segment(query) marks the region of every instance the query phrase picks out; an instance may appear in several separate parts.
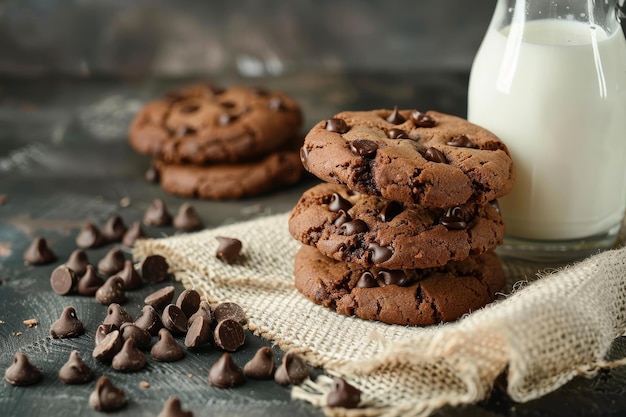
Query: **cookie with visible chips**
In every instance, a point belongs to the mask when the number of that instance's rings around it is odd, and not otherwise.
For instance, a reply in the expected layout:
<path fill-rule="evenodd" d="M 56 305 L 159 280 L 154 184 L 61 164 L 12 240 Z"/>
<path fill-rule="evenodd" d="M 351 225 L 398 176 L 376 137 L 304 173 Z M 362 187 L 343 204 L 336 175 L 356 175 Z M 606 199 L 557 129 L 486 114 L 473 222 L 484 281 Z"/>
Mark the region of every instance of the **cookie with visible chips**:
<path fill-rule="evenodd" d="M 446 208 L 467 203 L 483 204 L 503 196 L 511 190 L 514 180 L 513 164 L 506 146 L 492 133 L 461 118 L 433 111 L 422 113 L 416 110 L 379 109 L 370 111 L 342 112 L 329 119 L 318 122 L 307 134 L 301 152 L 302 163 L 309 172 L 326 182 L 342 184 L 353 190 L 367 194 L 381 196 L 388 199 L 430 207 Z"/>

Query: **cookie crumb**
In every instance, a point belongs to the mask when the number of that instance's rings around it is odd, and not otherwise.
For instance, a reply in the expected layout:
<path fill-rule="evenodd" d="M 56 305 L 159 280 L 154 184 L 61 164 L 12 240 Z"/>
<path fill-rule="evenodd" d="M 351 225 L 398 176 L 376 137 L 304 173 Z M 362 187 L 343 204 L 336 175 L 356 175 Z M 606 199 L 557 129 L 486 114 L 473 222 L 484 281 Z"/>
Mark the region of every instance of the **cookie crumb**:
<path fill-rule="evenodd" d="M 11 333 L 13 337 L 14 336 L 18 337 L 21 336 L 23 333 L 20 331 L 16 332 L 13 332 Z"/>
<path fill-rule="evenodd" d="M 0 324 L 5 324 L 5 321 L 4 320 L 0 320 Z"/>
<path fill-rule="evenodd" d="M 151 386 L 149 382 L 145 381 L 142 381 L 139 383 L 140 387 L 146 389 L 151 387 L 149 386 Z"/>
<path fill-rule="evenodd" d="M 192 373 L 189 373 L 188 376 L 191 380 L 194 376 Z"/>
<path fill-rule="evenodd" d="M 36 318 L 33 318 L 25 320 L 23 322 L 24 326 L 25 325 L 32 328 L 38 325 L 38 322 Z"/>
<path fill-rule="evenodd" d="M 120 207 L 124 208 L 129 206 L 131 205 L 131 201 L 130 197 L 124 197 L 120 199 L 119 203 Z"/>
<path fill-rule="evenodd" d="M 6 194 L 0 194 L 0 207 L 8 202 L 8 195 Z"/>

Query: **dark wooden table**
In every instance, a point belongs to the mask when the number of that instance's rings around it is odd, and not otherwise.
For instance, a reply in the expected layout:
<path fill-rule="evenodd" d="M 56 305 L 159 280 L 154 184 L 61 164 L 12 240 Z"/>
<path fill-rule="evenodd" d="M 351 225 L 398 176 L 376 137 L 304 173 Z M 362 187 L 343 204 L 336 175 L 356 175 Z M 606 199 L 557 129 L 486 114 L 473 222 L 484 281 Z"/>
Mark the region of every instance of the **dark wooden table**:
<path fill-rule="evenodd" d="M 56 295 L 49 286 L 49 273 L 75 249 L 75 236 L 85 220 L 101 226 L 112 214 L 119 214 L 127 225 L 139 219 L 154 198 L 162 198 L 173 213 L 183 201 L 192 201 L 207 227 L 290 210 L 302 192 L 316 181 L 310 178 L 291 188 L 262 197 L 236 201 L 217 202 L 185 199 L 169 195 L 143 178 L 149 159 L 132 151 L 126 141 L 126 130 L 132 117 L 144 102 L 172 88 L 187 85 L 194 80 L 48 80 L 0 80 L 0 194 L 7 198 L 0 208 L 0 374 L 9 366 L 16 350 L 24 352 L 44 373 L 43 381 L 32 387 L 16 387 L 0 380 L 0 416 L 35 416 L 100 415 L 89 407 L 87 399 L 95 383 L 66 387 L 57 378 L 58 370 L 75 348 L 98 376 L 105 374 L 126 391 L 129 403 L 117 416 L 156 416 L 169 395 L 179 395 L 185 408 L 194 411 L 196 416 L 322 416 L 321 412 L 310 405 L 290 399 L 289 389 L 267 381 L 247 381 L 241 388 L 217 390 L 207 383 L 208 370 L 222 353 L 211 346 L 198 352 L 188 352 L 184 360 L 169 364 L 154 362 L 148 357 L 148 367 L 136 373 L 119 373 L 91 358 L 94 331 L 106 314 L 106 308 L 88 297 Z M 468 74 L 434 72 L 398 74 L 298 74 L 277 78 L 244 80 L 224 76 L 213 80 L 224 85 L 243 83 L 283 90 L 301 102 L 306 118 L 305 129 L 339 111 L 388 107 L 434 109 L 464 116 Z M 473 406 L 441 410 L 441 416 L 591 416 L 626 415 L 626 369 L 622 368 L 604 372 L 594 379 L 577 379 L 553 394 L 525 404 L 515 404 L 497 389 L 489 400 Z M 48 329 L 66 305 L 74 305 L 88 332 L 78 339 L 51 340 Z M 44 266 L 25 266 L 21 255 L 35 236 L 44 236 L 60 261 Z M 124 307 L 133 317 L 138 317 L 144 296 L 170 282 L 130 292 Z M 260 346 L 272 344 L 249 334 L 244 349 L 234 354 L 235 361 L 242 366 Z M 151 238 L 173 234 L 174 228 L 144 227 Z M 98 261 L 112 246 L 87 251 L 92 264 Z M 620 338 L 614 345 L 612 356 L 626 356 L 626 346 Z M 28 328 L 22 321 L 37 318 L 38 326 Z M 142 380 L 151 384 L 149 388 L 140 387 Z M 176 282 L 177 294 L 183 287 Z"/>

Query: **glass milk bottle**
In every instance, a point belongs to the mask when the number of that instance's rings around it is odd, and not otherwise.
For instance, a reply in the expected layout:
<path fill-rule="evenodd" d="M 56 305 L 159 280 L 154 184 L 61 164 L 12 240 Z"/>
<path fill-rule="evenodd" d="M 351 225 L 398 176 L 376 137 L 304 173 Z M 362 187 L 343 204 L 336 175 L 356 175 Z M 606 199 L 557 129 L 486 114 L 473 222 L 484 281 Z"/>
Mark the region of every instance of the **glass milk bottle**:
<path fill-rule="evenodd" d="M 532 260 L 569 260 L 579 258 L 614 245 L 623 220 L 626 204 L 626 42 L 619 21 L 617 0 L 498 0 L 493 17 L 472 66 L 468 95 L 468 120 L 490 130 L 502 139 L 509 149 L 515 165 L 516 181 L 511 193 L 499 201 L 507 229 L 505 244 L 500 248 L 501 254 Z"/>

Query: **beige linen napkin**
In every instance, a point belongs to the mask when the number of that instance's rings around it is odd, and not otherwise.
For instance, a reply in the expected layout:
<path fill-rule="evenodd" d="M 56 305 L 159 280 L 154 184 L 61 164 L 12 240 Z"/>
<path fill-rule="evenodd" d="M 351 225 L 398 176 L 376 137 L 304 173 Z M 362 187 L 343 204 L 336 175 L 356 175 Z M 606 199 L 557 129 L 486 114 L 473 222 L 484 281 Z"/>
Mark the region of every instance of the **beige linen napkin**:
<path fill-rule="evenodd" d="M 606 362 L 605 357 L 614 339 L 623 333 L 626 321 L 626 249 L 608 251 L 571 266 L 552 271 L 544 271 L 542 279 L 537 280 L 537 266 L 506 261 L 504 265 L 509 287 L 500 300 L 453 323 L 425 328 L 390 325 L 343 316 L 313 303 L 299 293 L 293 286 L 293 258 L 300 244 L 288 234 L 287 214 L 280 214 L 200 232 L 138 242 L 135 255 L 138 260 L 149 254 L 160 254 L 167 258 L 176 277 L 187 287 L 199 290 L 211 302 L 233 301 L 244 307 L 249 320 L 249 328 L 256 334 L 274 342 L 284 350 L 295 349 L 313 365 L 323 367 L 328 375 L 340 375 L 362 390 L 362 407 L 351 410 L 325 408 L 325 399 L 332 380 L 325 375 L 293 389 L 292 395 L 322 407 L 329 416 L 425 416 L 445 405 L 469 404 L 486 398 L 500 374 L 506 373 L 508 394 L 516 401 L 528 401 L 555 390 L 579 374 L 595 374 L 599 368 L 620 364 Z M 243 242 L 242 261 L 234 265 L 224 264 L 215 258 L 216 236 L 235 237 Z"/>

